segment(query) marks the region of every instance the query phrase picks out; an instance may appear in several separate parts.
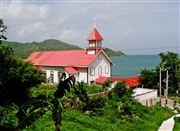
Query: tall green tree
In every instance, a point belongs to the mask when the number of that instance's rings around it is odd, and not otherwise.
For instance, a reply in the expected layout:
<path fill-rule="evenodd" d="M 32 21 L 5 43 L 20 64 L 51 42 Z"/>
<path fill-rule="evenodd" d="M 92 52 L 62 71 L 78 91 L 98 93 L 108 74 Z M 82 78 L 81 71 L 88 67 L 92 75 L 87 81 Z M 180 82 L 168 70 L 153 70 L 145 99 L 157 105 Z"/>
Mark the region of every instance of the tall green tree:
<path fill-rule="evenodd" d="M 169 92 L 171 93 L 175 93 L 175 92 L 179 87 L 180 89 L 180 59 L 178 55 L 178 54 L 172 52 L 169 52 L 165 53 L 160 53 L 159 55 L 161 59 L 160 63 L 158 64 L 154 70 L 145 69 L 141 71 L 140 81 L 143 86 L 143 87 L 150 88 L 159 88 L 159 71 L 161 66 L 162 72 L 161 70 L 162 78 L 162 88 L 166 89 L 166 72 L 168 69 L 169 75 L 169 81 L 168 79 L 169 87 Z"/>
<path fill-rule="evenodd" d="M 177 91 L 178 87 L 178 84 L 180 76 L 179 77 L 180 73 L 179 75 L 180 67 L 180 57 L 179 59 L 178 54 L 172 52 L 169 52 L 165 53 L 160 53 L 161 60 L 159 65 L 162 69 L 162 72 L 163 76 L 162 76 L 165 82 L 166 76 L 166 72 L 168 69 L 169 77 L 169 89 L 170 93 L 174 93 L 176 89 Z"/>
<path fill-rule="evenodd" d="M 0 19 L 0 43 L 1 45 L 3 40 L 7 40 L 7 38 L 4 34 L 3 36 L 3 33 L 6 32 L 7 26 L 5 25 L 4 24 L 2 19 Z"/>
<path fill-rule="evenodd" d="M 0 74 L 1 72 L 0 79 L 0 130 L 12 130 L 12 121 L 4 121 L 4 116 L 11 116 L 14 118 L 11 114 L 15 115 L 14 110 L 15 110 L 21 107 L 25 102 L 29 100 L 29 89 L 45 81 L 45 77 L 43 73 L 35 68 L 34 68 L 32 64 L 16 57 L 14 53 L 14 52 L 10 46 L 0 44 Z M 1 18 L 0 20 L 0 41 L 2 44 L 2 40 L 8 39 L 1 33 L 4 33 L 7 27 L 3 24 L 3 20 Z"/>
<path fill-rule="evenodd" d="M 0 79 L 0 126 L 0 130 L 10 130 L 13 128 L 11 124 L 9 124 L 13 122 L 11 120 L 7 121 L 4 121 L 5 116 L 11 116 L 15 118 L 15 113 L 13 113 L 15 110 L 21 108 L 29 99 L 29 92 L 32 87 L 36 86 L 42 82 L 45 81 L 45 77 L 42 72 L 34 68 L 32 64 L 24 61 L 16 57 L 13 52 L 11 48 L 11 47 L 4 45 L 0 45 L 0 74 L 1 72 Z M 9 111 L 9 108 L 13 110 L 7 112 L 8 109 Z"/>
<path fill-rule="evenodd" d="M 32 87 L 37 85 L 44 81 L 45 81 L 45 77 L 43 73 L 39 70 L 35 69 L 32 64 L 16 57 L 13 52 L 13 49 L 12 51 L 11 47 L 4 45 L 0 45 L 0 73 L 1 71 L 0 80 L 0 105 L 5 105 L 10 103 L 14 103 L 18 105 L 20 105 L 24 102 L 28 100 L 29 90 Z"/>
<path fill-rule="evenodd" d="M 157 85 L 159 81 L 157 80 L 159 79 L 158 76 L 158 71 L 149 69 L 143 69 L 141 72 L 140 80 L 141 86 L 141 87 L 148 88 L 157 88 Z"/>

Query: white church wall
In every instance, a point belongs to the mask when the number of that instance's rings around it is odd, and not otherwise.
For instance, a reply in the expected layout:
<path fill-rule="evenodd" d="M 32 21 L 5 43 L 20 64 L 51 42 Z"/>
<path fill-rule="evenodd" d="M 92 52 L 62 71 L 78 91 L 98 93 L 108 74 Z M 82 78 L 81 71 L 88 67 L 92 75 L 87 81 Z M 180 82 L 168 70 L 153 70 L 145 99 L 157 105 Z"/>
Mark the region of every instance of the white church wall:
<path fill-rule="evenodd" d="M 83 82 L 87 83 L 87 68 L 80 68 L 78 69 L 79 71 L 79 82 L 83 81 Z"/>
<path fill-rule="evenodd" d="M 39 67 L 42 71 L 46 72 L 46 78 L 48 79 L 50 76 L 52 70 L 54 78 L 54 83 L 58 83 L 59 82 L 58 73 L 60 69 L 65 69 L 62 67 L 50 67 L 42 66 L 40 67 L 39 65 Z M 79 73 L 72 74 L 75 76 L 76 80 L 77 81 L 81 82 L 82 81 L 87 83 L 87 68 L 79 68 L 78 71 L 79 69 Z M 69 73 L 68 73 L 65 71 L 67 77 L 69 77 Z"/>
<path fill-rule="evenodd" d="M 74 75 L 76 79 L 76 81 L 82 82 L 80 81 L 82 81 L 86 83 L 91 83 L 89 82 L 94 81 L 100 76 L 111 77 L 111 64 L 107 58 L 103 55 L 103 53 L 98 54 L 101 56 L 97 56 L 95 59 L 88 68 L 78 68 L 79 72 L 79 73 L 74 74 Z M 42 69 L 41 70 L 46 72 L 46 78 L 48 79 L 50 76 L 51 72 L 53 72 L 54 79 L 54 83 L 58 83 L 59 82 L 58 73 L 60 69 L 64 69 L 64 67 L 51 67 L 43 66 L 38 68 Z M 91 68 L 94 67 L 94 74 L 91 73 Z M 102 70 L 101 74 L 99 71 L 101 67 Z M 65 72 L 68 77 L 70 75 L 66 72 Z"/>
<path fill-rule="evenodd" d="M 104 53 L 100 53 L 98 57 L 94 60 L 88 68 L 88 74 L 89 82 L 94 81 L 100 76 L 111 77 L 111 65 L 109 61 L 107 59 L 103 54 Z M 94 66 L 94 73 L 91 73 L 91 68 L 93 68 Z M 102 72 L 100 75 L 99 68 L 102 68 Z"/>
<path fill-rule="evenodd" d="M 47 67 L 43 66 L 45 67 L 40 67 L 41 70 L 45 72 L 46 72 L 46 78 L 48 79 L 50 76 L 51 72 L 53 72 L 54 79 L 54 83 L 58 83 L 59 82 L 58 73 L 60 69 L 63 69 L 63 67 L 49 67 L 45 66 Z"/>

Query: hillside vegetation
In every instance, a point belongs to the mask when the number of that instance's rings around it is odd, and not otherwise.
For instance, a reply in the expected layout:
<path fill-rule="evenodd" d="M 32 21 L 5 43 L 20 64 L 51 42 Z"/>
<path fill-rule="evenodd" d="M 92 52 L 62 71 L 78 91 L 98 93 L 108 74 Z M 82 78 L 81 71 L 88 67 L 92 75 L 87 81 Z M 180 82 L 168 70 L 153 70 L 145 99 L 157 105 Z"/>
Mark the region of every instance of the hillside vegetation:
<path fill-rule="evenodd" d="M 115 51 L 108 48 L 105 48 L 104 50 L 108 56 L 121 56 L 125 55 L 123 52 L 119 51 Z"/>
<path fill-rule="evenodd" d="M 22 57 L 20 58 L 24 58 L 30 55 L 32 52 L 37 51 L 43 51 L 56 50 L 60 50 L 81 49 L 80 47 L 73 45 L 65 43 L 61 41 L 52 39 L 50 39 L 40 42 L 23 43 L 13 42 L 5 42 L 4 44 L 10 45 L 15 52 L 17 56 Z"/>
<path fill-rule="evenodd" d="M 58 40 L 52 39 L 47 39 L 49 40 L 45 40 L 41 42 L 35 42 L 25 43 L 13 42 L 9 42 L 7 41 L 2 44 L 5 44 L 10 45 L 15 52 L 15 53 L 18 57 L 25 58 L 31 54 L 32 52 L 37 51 L 41 51 L 58 50 L 71 50 L 82 49 L 82 48 L 77 46 L 66 43 Z M 108 56 L 112 57 L 110 56 L 118 56 L 125 55 L 121 52 L 117 52 L 107 48 L 104 49 L 104 50 L 108 55 Z"/>
<path fill-rule="evenodd" d="M 62 115 L 62 131 L 78 131 L 76 130 L 82 131 L 86 130 L 87 131 L 101 131 L 99 130 L 108 131 L 129 131 L 133 130 L 137 131 L 141 131 L 146 129 L 148 131 L 157 131 L 162 122 L 170 117 L 174 114 L 170 109 L 162 107 L 158 103 L 156 106 L 147 108 L 143 106 L 136 102 L 132 104 L 129 100 L 123 102 L 119 100 L 117 101 L 114 99 L 110 99 L 106 97 L 99 97 L 95 96 L 97 97 L 91 98 L 96 101 L 95 102 L 95 106 L 97 106 L 96 110 L 91 111 L 87 112 L 83 112 L 79 107 L 76 108 L 72 106 L 68 107 L 65 107 L 63 112 Z M 53 119 L 50 117 L 51 111 L 48 111 L 47 113 L 37 120 L 30 126 L 26 127 L 23 131 L 28 131 L 41 130 L 52 131 L 54 130 L 54 126 Z M 56 89 L 56 87 L 50 88 L 47 91 L 47 88 L 42 87 L 40 88 L 34 88 L 31 90 L 31 94 L 33 97 L 37 96 L 41 94 L 46 94 L 46 90 L 50 96 Z M 64 106 L 71 105 L 67 103 L 77 103 L 76 99 L 70 100 L 70 99 L 74 98 L 71 93 L 71 95 L 67 95 L 65 98 L 69 98 L 68 100 L 64 99 Z M 127 113 L 132 111 L 133 113 L 132 115 L 128 115 Z M 87 88 L 92 88 L 90 86 L 85 88 L 88 90 Z M 101 106 L 103 107 L 99 107 L 99 103 Z M 124 110 L 125 112 L 122 111 Z"/>

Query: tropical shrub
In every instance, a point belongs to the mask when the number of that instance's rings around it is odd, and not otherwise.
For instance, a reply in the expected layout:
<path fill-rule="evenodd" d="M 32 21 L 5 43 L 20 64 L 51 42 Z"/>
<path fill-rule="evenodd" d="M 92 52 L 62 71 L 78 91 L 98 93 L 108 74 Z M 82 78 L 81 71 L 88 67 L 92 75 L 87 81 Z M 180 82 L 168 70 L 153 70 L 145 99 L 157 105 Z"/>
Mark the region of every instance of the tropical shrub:
<path fill-rule="evenodd" d="M 142 71 L 141 69 L 140 82 L 142 87 L 147 88 L 157 88 L 157 85 L 159 81 L 159 75 L 156 71 L 148 69 L 143 69 Z"/>
<path fill-rule="evenodd" d="M 110 78 L 108 78 L 102 85 L 103 88 L 109 88 L 110 87 L 112 83 L 112 79 Z"/>
<path fill-rule="evenodd" d="M 113 90 L 116 95 L 120 98 L 124 97 L 125 96 L 130 99 L 131 97 L 132 99 L 132 92 L 133 94 L 132 89 L 133 88 L 126 88 L 126 86 L 125 82 L 117 82 L 114 87 Z"/>
<path fill-rule="evenodd" d="M 18 127 L 17 125 L 16 130 L 24 129 L 25 127 L 29 126 L 35 121 L 39 118 L 43 116 L 48 110 L 51 111 L 51 116 L 54 122 L 55 128 L 56 131 L 60 131 L 62 118 L 61 114 L 63 111 L 63 104 L 61 98 L 67 93 L 70 91 L 70 88 L 73 88 L 75 81 L 75 77 L 73 76 L 68 77 L 70 78 L 65 79 L 62 77 L 55 92 L 54 93 L 54 97 L 50 97 L 45 95 L 41 95 L 37 96 L 34 98 L 33 97 L 28 101 L 22 105 L 17 114 L 17 116 L 19 121 Z M 63 79 L 65 80 L 62 80 Z"/>

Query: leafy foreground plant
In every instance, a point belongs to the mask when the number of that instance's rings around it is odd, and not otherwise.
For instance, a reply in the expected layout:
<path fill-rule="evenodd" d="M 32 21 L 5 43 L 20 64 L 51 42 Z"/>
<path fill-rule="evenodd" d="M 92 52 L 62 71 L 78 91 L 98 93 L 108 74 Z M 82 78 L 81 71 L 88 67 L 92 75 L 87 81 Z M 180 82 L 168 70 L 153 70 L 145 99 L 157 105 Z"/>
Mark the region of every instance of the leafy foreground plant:
<path fill-rule="evenodd" d="M 18 122 L 19 124 L 16 129 L 16 130 L 20 130 L 25 128 L 30 125 L 39 118 L 43 116 L 48 110 L 51 110 L 52 114 L 52 118 L 54 122 L 55 128 L 56 131 L 60 131 L 61 125 L 61 114 L 63 110 L 63 108 L 62 103 L 60 98 L 61 98 L 66 94 L 66 90 L 68 92 L 74 85 L 75 81 L 75 77 L 74 76 L 70 76 L 70 77 L 64 80 L 61 80 L 65 78 L 65 75 L 63 74 L 58 85 L 58 89 L 55 91 L 53 99 L 44 95 L 40 95 L 37 97 L 31 99 L 22 106 L 17 114 L 17 115 L 19 122 Z"/>
<path fill-rule="evenodd" d="M 0 73 L 1 71 L 0 80 L 0 108 L 1 112 L 0 119 L 0 130 L 11 130 L 16 126 L 17 122 L 16 124 L 12 124 L 12 121 L 13 121 L 18 118 L 16 118 L 12 116 L 16 114 L 13 112 L 17 112 L 17 111 L 21 106 L 23 104 L 29 100 L 29 90 L 34 86 L 36 86 L 42 82 L 45 81 L 45 77 L 42 72 L 34 68 L 31 63 L 23 61 L 15 56 L 11 47 L 4 45 L 0 45 Z M 12 120 L 9 117 L 13 117 Z M 11 111 L 7 110 L 11 109 Z"/>

